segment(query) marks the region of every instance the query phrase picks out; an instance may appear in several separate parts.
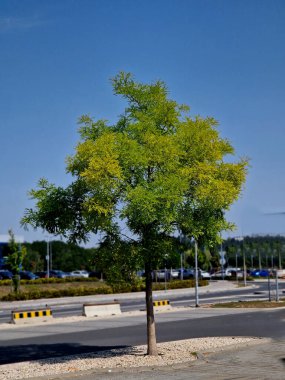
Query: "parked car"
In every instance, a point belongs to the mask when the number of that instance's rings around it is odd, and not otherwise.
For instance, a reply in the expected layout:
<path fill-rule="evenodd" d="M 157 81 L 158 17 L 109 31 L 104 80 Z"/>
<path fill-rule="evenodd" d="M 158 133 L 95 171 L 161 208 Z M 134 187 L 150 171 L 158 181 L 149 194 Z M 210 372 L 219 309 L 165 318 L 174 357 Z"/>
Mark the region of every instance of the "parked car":
<path fill-rule="evenodd" d="M 191 268 L 193 269 L 183 269 L 183 279 L 194 279 L 195 277 L 195 269 Z M 198 268 L 198 273 L 199 279 L 210 279 L 211 277 L 209 273 L 203 270 L 199 269 Z M 179 279 L 181 275 L 181 269 L 179 272 Z"/>
<path fill-rule="evenodd" d="M 203 279 L 211 279 L 211 277 L 210 273 L 207 273 L 209 272 L 203 270 L 199 270 L 199 277 Z"/>
<path fill-rule="evenodd" d="M 244 276 L 244 271 L 240 269 L 231 269 L 230 272 L 230 276 L 233 278 L 243 278 Z M 246 274 L 249 275 L 249 273 Z"/>
<path fill-rule="evenodd" d="M 194 270 L 192 269 L 183 269 L 183 279 L 193 279 L 194 277 Z M 181 269 L 179 272 L 179 278 L 181 278 Z"/>
<path fill-rule="evenodd" d="M 251 270 L 250 275 L 253 277 L 269 277 L 267 276 L 271 275 L 271 271 L 270 271 L 266 269 L 259 270 L 257 269 L 252 271 Z"/>
<path fill-rule="evenodd" d="M 35 275 L 39 277 L 37 278 L 47 278 L 47 272 L 45 271 L 41 271 L 39 272 L 35 272 Z"/>
<path fill-rule="evenodd" d="M 173 279 L 179 279 L 179 270 L 173 269 L 171 269 L 170 272 L 170 278 Z"/>
<path fill-rule="evenodd" d="M 153 276 L 153 280 L 164 281 L 168 281 L 171 279 L 179 279 L 179 271 L 175 269 L 163 269 L 155 271 L 154 270 Z"/>
<path fill-rule="evenodd" d="M 228 267 L 216 272 L 211 275 L 211 279 L 222 279 L 228 277 L 236 277 L 236 271 L 237 269 L 239 273 L 240 271 L 241 273 L 240 268 L 238 268 Z M 238 277 L 240 276 L 238 273 Z"/>
<path fill-rule="evenodd" d="M 22 280 L 34 280 L 40 277 L 38 277 L 38 276 L 31 272 L 27 271 L 20 271 L 19 273 L 21 281 Z"/>
<path fill-rule="evenodd" d="M 102 279 L 104 278 L 104 274 L 102 272 L 98 271 L 91 271 L 89 274 L 89 278 L 93 278 Z"/>
<path fill-rule="evenodd" d="M 49 276 L 51 277 L 58 278 L 65 278 L 69 276 L 69 274 L 64 272 L 60 270 L 52 270 L 49 272 Z"/>
<path fill-rule="evenodd" d="M 5 280 L 6 279 L 12 279 L 13 275 L 12 272 L 11 272 L 7 270 L 0 270 L 1 279 Z"/>
<path fill-rule="evenodd" d="M 222 271 L 218 271 L 214 273 L 211 275 L 211 279 L 222 279 L 227 277 L 231 277 L 231 272 L 228 272 L 224 270 Z"/>
<path fill-rule="evenodd" d="M 88 278 L 89 276 L 89 272 L 88 272 L 85 270 L 77 270 L 70 272 L 69 276 L 71 277 L 75 277 Z"/>

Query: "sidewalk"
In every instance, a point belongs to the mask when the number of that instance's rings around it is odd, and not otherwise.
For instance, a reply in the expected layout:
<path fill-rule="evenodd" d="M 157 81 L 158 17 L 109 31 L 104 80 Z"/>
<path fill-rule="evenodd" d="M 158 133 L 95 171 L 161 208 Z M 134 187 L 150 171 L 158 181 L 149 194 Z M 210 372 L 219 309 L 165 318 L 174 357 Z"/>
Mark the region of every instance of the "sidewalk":
<path fill-rule="evenodd" d="M 152 367 L 136 368 L 125 370 L 107 370 L 109 369 L 83 371 L 71 374 L 67 374 L 33 378 L 33 380 L 56 380 L 60 379 L 77 380 L 93 380 L 97 379 L 104 380 L 149 380 L 150 377 L 159 380 L 187 380 L 191 379 L 196 380 L 270 380 L 284 380 L 285 376 L 285 341 L 280 341 L 266 340 L 265 344 L 257 344 L 247 347 L 226 350 L 221 352 L 207 353 L 198 354 L 198 358 L 196 361 L 168 367 Z"/>

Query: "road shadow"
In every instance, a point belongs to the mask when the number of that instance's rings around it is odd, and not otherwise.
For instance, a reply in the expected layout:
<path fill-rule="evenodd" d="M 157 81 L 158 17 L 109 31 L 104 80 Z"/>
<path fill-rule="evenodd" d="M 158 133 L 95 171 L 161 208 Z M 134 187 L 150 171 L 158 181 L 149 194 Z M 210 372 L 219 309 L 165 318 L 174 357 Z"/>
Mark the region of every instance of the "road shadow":
<path fill-rule="evenodd" d="M 22 362 L 40 360 L 51 358 L 60 358 L 59 362 L 67 361 L 69 360 L 68 356 L 72 355 L 75 356 L 83 354 L 95 354 L 99 357 L 105 357 L 106 354 L 116 356 L 124 354 L 132 351 L 132 346 L 102 346 L 82 345 L 75 343 L 58 343 L 56 344 L 35 344 L 0 347 L 0 365 Z M 114 350 L 111 354 L 108 351 Z"/>

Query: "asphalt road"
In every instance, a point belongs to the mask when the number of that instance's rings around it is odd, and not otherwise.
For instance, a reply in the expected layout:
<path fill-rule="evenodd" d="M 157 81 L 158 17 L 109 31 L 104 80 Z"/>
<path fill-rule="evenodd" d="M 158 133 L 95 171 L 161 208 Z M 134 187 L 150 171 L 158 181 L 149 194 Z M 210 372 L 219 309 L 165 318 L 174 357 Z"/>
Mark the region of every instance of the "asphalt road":
<path fill-rule="evenodd" d="M 285 331 L 284 327 L 285 317 L 285 308 L 275 309 L 250 310 L 246 309 L 217 309 L 202 307 L 195 309 L 193 291 L 189 290 L 175 293 L 168 292 L 167 296 L 173 306 L 182 306 L 175 311 L 156 313 L 156 329 L 158 342 L 163 342 L 191 338 L 223 336 L 246 336 L 265 337 L 273 339 L 269 344 L 256 349 L 232 351 L 211 356 L 211 360 L 198 360 L 185 367 L 175 370 L 167 368 L 145 369 L 141 372 L 101 373 L 99 375 L 103 380 L 137 378 L 143 380 L 147 380 L 150 376 L 159 379 L 172 379 L 187 380 L 191 373 L 191 378 L 209 380 L 213 378 L 220 379 L 266 379 L 273 378 L 277 380 L 284 378 L 284 351 Z M 92 352 L 142 344 L 146 344 L 146 317 L 144 312 L 134 312 L 115 317 L 85 320 L 80 319 L 72 323 L 58 323 L 54 317 L 54 323 L 48 324 L 25 326 L 15 326 L 0 324 L 0 365 L 11 363 Z M 200 298 L 200 304 L 242 299 L 263 298 L 268 299 L 268 292 L 267 283 L 255 283 L 254 288 L 227 289 L 222 291 L 217 290 L 216 284 L 208 289 L 201 289 Z M 81 300 L 63 299 L 51 301 L 58 315 L 68 315 L 81 314 Z M 120 301 L 123 310 L 137 310 L 144 306 L 144 299 L 142 295 L 122 295 Z M 89 373 L 63 374 L 60 378 L 91 380 L 99 376 L 93 371 Z M 280 284 L 280 296 L 285 295 L 285 282 Z M 6 305 L 0 311 L 9 313 L 12 306 Z M 274 300 L 274 284 L 272 283 L 272 296 Z M 59 379 L 58 375 L 48 377 L 52 379 Z M 28 303 L 35 305 L 45 300 Z M 27 303 L 16 303 L 20 308 Z M 159 297 L 164 294 L 160 292 Z"/>
<path fill-rule="evenodd" d="M 254 282 L 254 288 L 250 287 L 224 291 L 224 290 L 211 291 L 211 293 L 203 292 L 199 295 L 199 304 L 204 305 L 203 304 L 235 301 L 242 301 L 256 299 L 263 300 L 268 298 L 268 284 L 265 280 L 264 282 Z M 76 316 L 82 315 L 82 301 L 76 301 L 71 297 L 69 302 L 62 304 L 61 299 L 53 300 L 52 310 L 55 318 L 59 317 Z M 192 291 L 187 294 L 177 294 L 165 293 L 164 298 L 170 300 L 172 306 L 178 307 L 193 306 L 195 305 L 195 297 Z M 123 312 L 130 311 L 141 310 L 145 308 L 145 303 L 143 298 L 137 299 L 136 294 L 132 298 L 120 300 L 121 309 Z M 11 311 L 16 309 L 16 305 L 11 302 L 11 306 L 4 309 L 0 309 L 0 324 L 9 322 L 11 318 Z M 279 297 L 285 296 L 285 282 L 280 282 L 279 287 Z M 271 281 L 271 296 L 273 300 L 275 297 L 275 281 Z M 36 306 L 37 301 L 33 302 Z M 117 298 L 115 294 L 113 298 Z"/>
<path fill-rule="evenodd" d="M 146 332 L 145 315 L 137 315 L 132 317 L 107 318 L 99 320 L 68 324 L 58 324 L 42 326 L 18 326 L 14 329 L 1 330 L 0 341 L 0 364 L 4 364 L 23 361 L 44 359 L 44 358 L 98 351 L 126 346 L 146 344 Z M 245 336 L 268 337 L 280 340 L 285 338 L 284 320 L 285 314 L 284 308 L 258 311 L 248 311 L 240 309 L 220 309 L 189 308 L 176 312 L 156 314 L 157 341 L 161 342 L 191 338 L 220 336 Z"/>

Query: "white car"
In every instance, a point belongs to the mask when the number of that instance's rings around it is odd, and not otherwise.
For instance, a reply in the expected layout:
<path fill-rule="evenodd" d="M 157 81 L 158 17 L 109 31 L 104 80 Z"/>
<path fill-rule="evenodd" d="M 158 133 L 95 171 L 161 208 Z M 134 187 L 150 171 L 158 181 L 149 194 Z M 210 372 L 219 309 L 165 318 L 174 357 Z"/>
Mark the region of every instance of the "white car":
<path fill-rule="evenodd" d="M 170 270 L 170 275 L 172 279 L 179 279 L 180 275 L 179 270 L 173 269 Z"/>
<path fill-rule="evenodd" d="M 166 269 L 167 270 L 163 269 L 162 270 L 158 270 L 154 272 L 153 278 L 162 281 L 162 280 L 166 280 L 168 281 L 171 279 L 178 279 L 179 277 L 179 271 L 175 269 L 170 269 L 172 270 Z"/>
<path fill-rule="evenodd" d="M 70 276 L 72 277 L 76 277 L 87 278 L 89 277 L 89 272 L 88 272 L 85 270 L 77 270 L 70 272 Z"/>
<path fill-rule="evenodd" d="M 211 277 L 211 276 L 208 272 L 201 270 L 199 272 L 199 276 L 203 279 L 210 279 Z"/>

